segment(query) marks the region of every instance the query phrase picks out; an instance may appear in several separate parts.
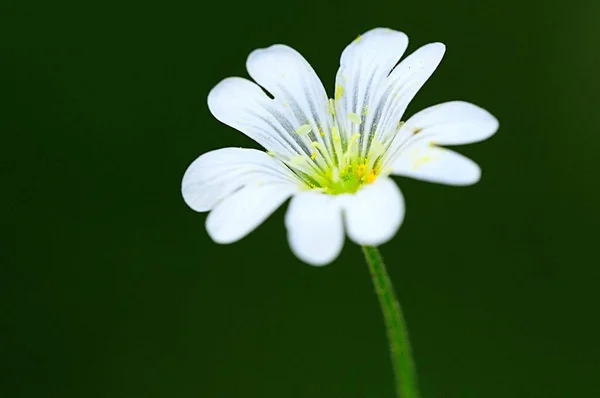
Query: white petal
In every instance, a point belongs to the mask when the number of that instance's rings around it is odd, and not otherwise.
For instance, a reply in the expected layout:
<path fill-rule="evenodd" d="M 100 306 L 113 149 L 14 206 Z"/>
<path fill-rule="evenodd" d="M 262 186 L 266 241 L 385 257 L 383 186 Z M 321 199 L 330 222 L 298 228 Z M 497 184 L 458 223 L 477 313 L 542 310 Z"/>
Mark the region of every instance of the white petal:
<path fill-rule="evenodd" d="M 254 149 L 232 148 L 225 148 L 204 153 L 192 163 L 185 172 L 182 183 L 182 195 L 187 204 L 193 209 L 200 212 L 210 210 L 220 201 L 243 186 L 252 186 L 273 184 L 294 187 L 299 185 L 287 168 L 279 161 L 263 152 Z"/>
<path fill-rule="evenodd" d="M 403 125 L 402 129 L 410 129 L 412 132 L 417 131 L 419 137 L 426 137 L 427 140 L 436 144 L 445 145 L 456 145 L 473 143 L 487 139 L 497 131 L 499 124 L 496 118 L 485 110 L 475 105 L 466 102 L 458 101 L 453 101 L 437 105 L 424 109 L 413 116 Z"/>
<path fill-rule="evenodd" d="M 297 127 L 294 121 L 289 119 L 283 106 L 277 103 L 267 96 L 265 92 L 256 84 L 248 80 L 237 77 L 231 77 L 223 80 L 210 91 L 208 98 L 208 105 L 211 112 L 219 121 L 242 132 L 267 149 L 284 156 L 291 157 L 299 153 L 308 153 L 303 150 L 299 138 L 291 134 Z"/>
<path fill-rule="evenodd" d="M 403 196 L 395 182 L 385 177 L 380 177 L 373 183 L 365 186 L 353 195 L 343 195 L 343 204 L 347 234 L 351 240 L 360 245 L 368 245 L 377 246 L 390 240 L 396 233 L 404 219 L 405 209 Z"/>
<path fill-rule="evenodd" d="M 286 115 L 293 123 L 293 128 L 292 132 L 301 126 L 306 125 L 310 126 L 315 139 L 320 140 L 319 130 L 324 128 L 328 130 L 331 123 L 330 117 L 327 113 L 328 98 L 320 80 L 308 62 L 296 50 L 284 45 L 274 45 L 267 48 L 255 50 L 249 55 L 246 65 L 248 72 L 253 79 L 272 94 L 276 102 L 285 109 Z"/>
<path fill-rule="evenodd" d="M 433 73 L 439 64 L 445 52 L 445 46 L 441 43 L 432 43 L 421 47 L 406 58 L 393 70 L 385 82 L 379 102 L 369 106 L 369 108 L 377 109 L 377 113 L 373 115 L 373 121 L 376 125 L 376 137 L 380 139 L 396 133 L 398 124 L 410 102 L 419 90 Z"/>
<path fill-rule="evenodd" d="M 297 194 L 291 201 L 285 217 L 285 224 L 287 229 L 290 246 L 295 255 L 303 261 L 312 265 L 326 265 L 335 259 L 339 254 L 343 246 L 344 238 L 341 207 L 337 197 L 312 191 Z"/>
<path fill-rule="evenodd" d="M 418 145 L 405 149 L 391 165 L 392 174 L 410 177 L 421 180 L 451 185 L 470 185 L 479 181 L 481 174 L 480 168 L 476 163 L 460 154 L 447 149 L 433 146 L 423 145 Z"/>
<path fill-rule="evenodd" d="M 404 33 L 384 28 L 376 28 L 359 37 L 346 47 L 341 56 L 339 68 L 336 79 L 336 112 L 342 131 L 346 132 L 348 137 L 357 132 L 370 131 L 364 129 L 364 124 L 349 123 L 348 114 L 356 114 L 363 118 L 370 113 L 374 114 L 376 109 L 369 109 L 369 103 L 373 102 L 379 88 L 392 69 L 398 62 L 408 46 L 408 38 Z"/>
<path fill-rule="evenodd" d="M 272 184 L 259 186 L 247 186 L 237 191 L 219 203 L 209 214 L 206 221 L 206 228 L 209 235 L 215 242 L 224 244 L 234 242 L 242 238 L 252 231 L 259 225 L 289 198 L 296 190 L 288 185 Z"/>

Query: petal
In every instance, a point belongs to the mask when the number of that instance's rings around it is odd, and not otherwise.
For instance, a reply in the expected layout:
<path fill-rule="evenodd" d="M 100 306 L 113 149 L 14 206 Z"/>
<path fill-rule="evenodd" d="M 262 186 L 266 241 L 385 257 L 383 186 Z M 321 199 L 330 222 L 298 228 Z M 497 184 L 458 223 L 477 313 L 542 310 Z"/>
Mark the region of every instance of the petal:
<path fill-rule="evenodd" d="M 376 98 L 377 102 L 368 106 L 376 111 L 367 122 L 374 124 L 376 138 L 382 141 L 396 133 L 398 124 L 410 102 L 419 90 L 433 73 L 439 64 L 445 52 L 445 46 L 441 43 L 432 43 L 421 47 L 406 58 L 395 68 L 385 82 L 380 96 Z M 365 128 L 372 128 L 369 123 Z"/>
<path fill-rule="evenodd" d="M 287 168 L 281 162 L 259 150 L 238 148 L 224 148 L 203 154 L 192 163 L 185 172 L 182 183 L 182 194 L 185 201 L 193 210 L 201 212 L 210 210 L 224 198 L 242 187 L 252 185 L 266 185 L 273 184 L 294 187 L 299 185 Z"/>
<path fill-rule="evenodd" d="M 454 101 L 437 105 L 424 109 L 413 116 L 403 125 L 402 129 L 407 129 L 413 132 L 418 132 L 419 137 L 425 137 L 430 142 L 442 145 L 457 145 L 473 143 L 487 139 L 497 131 L 499 124 L 497 119 L 484 109 L 470 103 L 459 101 Z"/>
<path fill-rule="evenodd" d="M 264 49 L 257 49 L 250 54 L 247 60 L 246 65 L 248 72 L 253 79 L 272 94 L 275 101 L 285 109 L 285 114 L 293 124 L 293 133 L 299 126 L 310 125 L 314 138 L 320 139 L 319 130 L 324 128 L 328 130 L 331 124 L 331 119 L 327 112 L 328 98 L 322 83 L 309 63 L 296 50 L 284 45 L 274 45 Z"/>
<path fill-rule="evenodd" d="M 234 242 L 242 238 L 252 231 L 259 225 L 289 198 L 296 190 L 288 185 L 272 184 L 259 186 L 247 186 L 237 191 L 219 203 L 209 214 L 206 221 L 206 228 L 209 235 L 215 242 L 225 244 Z"/>
<path fill-rule="evenodd" d="M 480 168 L 476 163 L 460 154 L 447 149 L 434 146 L 421 145 L 405 149 L 391 165 L 392 174 L 410 177 L 421 180 L 451 185 L 470 185 L 479 181 L 481 174 Z"/>
<path fill-rule="evenodd" d="M 307 153 L 300 139 L 292 134 L 298 126 L 286 116 L 286 110 L 270 98 L 266 94 L 258 85 L 248 80 L 237 77 L 231 77 L 223 80 L 210 91 L 208 98 L 208 105 L 211 112 L 219 121 L 242 132 L 265 148 L 285 157 L 292 157 L 300 153 Z"/>
<path fill-rule="evenodd" d="M 344 238 L 341 207 L 336 197 L 312 191 L 308 191 L 299 194 L 292 199 L 286 214 L 285 220 L 290 246 L 295 255 L 303 261 L 312 265 L 326 265 L 332 261 L 339 255 L 344 243 Z"/>
<path fill-rule="evenodd" d="M 370 245 L 377 246 L 390 240 L 397 232 L 404 218 L 405 209 L 403 196 L 395 182 L 385 177 L 380 177 L 373 183 L 365 186 L 353 195 L 344 195 L 343 204 L 347 234 L 351 240 L 360 245 Z"/>
<path fill-rule="evenodd" d="M 359 37 L 346 47 L 341 56 L 339 69 L 336 78 L 336 112 L 342 131 L 346 132 L 348 137 L 357 132 L 362 134 L 364 124 L 349 123 L 348 114 L 354 113 L 362 117 L 372 111 L 368 106 L 376 95 L 382 83 L 387 77 L 392 69 L 398 62 L 408 46 L 408 38 L 404 33 L 385 28 L 376 28 Z"/>

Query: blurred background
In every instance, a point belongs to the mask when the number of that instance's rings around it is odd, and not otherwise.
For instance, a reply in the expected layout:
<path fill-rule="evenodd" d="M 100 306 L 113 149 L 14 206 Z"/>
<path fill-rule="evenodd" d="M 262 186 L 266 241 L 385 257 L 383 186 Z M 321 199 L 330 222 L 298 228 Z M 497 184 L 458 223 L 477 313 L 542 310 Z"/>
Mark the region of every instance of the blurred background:
<path fill-rule="evenodd" d="M 390 398 L 395 395 L 383 321 L 360 248 L 348 241 L 341 256 L 328 267 L 315 268 L 299 262 L 288 249 L 283 221 L 286 204 L 245 240 L 226 246 L 214 244 L 204 230 L 205 215 L 191 211 L 181 199 L 180 182 L 187 165 L 205 151 L 228 146 L 256 146 L 250 139 L 213 119 L 206 106 L 207 92 L 225 76 L 246 76 L 245 59 L 251 50 L 280 42 L 298 49 L 311 63 L 331 93 L 341 50 L 359 34 L 378 25 L 404 31 L 411 39 L 409 53 L 427 42 L 442 41 L 448 46 L 444 61 L 408 109 L 409 115 L 427 106 L 453 99 L 467 100 L 488 109 L 501 121 L 498 135 L 480 144 L 456 148 L 482 165 L 483 179 L 477 186 L 456 188 L 397 178 L 407 202 L 407 217 L 396 238 L 381 248 L 408 320 L 424 398 L 543 398 L 600 397 L 598 255 L 600 220 L 598 99 L 600 52 L 600 3 L 591 0 L 503 1 L 274 1 L 53 1 L 23 2 L 7 0 L 0 7 L 0 112 L 3 236 L 0 254 L 0 396 L 9 398 L 298 397 Z"/>

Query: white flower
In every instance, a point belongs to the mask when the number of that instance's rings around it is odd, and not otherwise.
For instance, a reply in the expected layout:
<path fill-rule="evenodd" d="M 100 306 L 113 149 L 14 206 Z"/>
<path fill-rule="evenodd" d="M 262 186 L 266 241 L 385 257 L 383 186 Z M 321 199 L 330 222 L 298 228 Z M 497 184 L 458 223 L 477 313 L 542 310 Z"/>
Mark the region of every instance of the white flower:
<path fill-rule="evenodd" d="M 308 62 L 292 48 L 280 44 L 253 51 L 247 59 L 247 71 L 257 83 L 238 77 L 227 78 L 213 88 L 208 97 L 209 109 L 218 120 L 242 132 L 265 148 L 268 152 L 253 149 L 225 148 L 203 154 L 190 165 L 183 178 L 182 191 L 186 203 L 198 212 L 210 211 L 206 223 L 207 232 L 216 243 L 231 243 L 245 237 L 288 199 L 292 197 L 285 220 L 291 250 L 302 260 L 313 265 L 324 265 L 335 259 L 342 249 L 345 234 L 358 245 L 379 245 L 388 241 L 394 236 L 403 220 L 405 209 L 402 193 L 388 175 L 398 175 L 450 185 L 470 185 L 480 180 L 480 169 L 473 161 L 457 153 L 439 146 L 466 144 L 486 139 L 496 132 L 499 122 L 486 111 L 472 104 L 458 101 L 444 103 L 425 109 L 402 123 L 402 117 L 409 103 L 441 61 L 446 48 L 441 42 L 422 46 L 396 66 L 408 46 L 408 38 L 404 33 L 378 27 L 357 38 L 343 51 L 333 99 L 329 99 L 321 82 Z M 268 97 L 261 86 L 275 98 Z"/>

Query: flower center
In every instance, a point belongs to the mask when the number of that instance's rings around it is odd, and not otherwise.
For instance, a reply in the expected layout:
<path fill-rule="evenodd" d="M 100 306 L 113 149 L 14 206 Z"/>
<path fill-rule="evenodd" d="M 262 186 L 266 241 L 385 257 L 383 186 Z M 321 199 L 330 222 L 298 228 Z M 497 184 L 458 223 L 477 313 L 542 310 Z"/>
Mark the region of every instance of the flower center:
<path fill-rule="evenodd" d="M 279 153 L 273 155 L 283 161 L 299 180 L 302 185 L 309 189 L 319 190 L 325 193 L 333 195 L 355 193 L 363 186 L 372 183 L 379 176 L 386 161 L 386 152 L 390 145 L 392 135 L 386 134 L 376 128 L 372 121 L 365 123 L 367 108 L 363 110 L 362 117 L 355 113 L 348 113 L 341 122 L 336 115 L 334 100 L 329 100 L 328 118 L 321 118 L 323 124 L 319 123 L 314 119 L 310 119 L 304 124 L 298 127 L 291 135 L 292 140 L 290 144 L 295 152 L 287 156 Z"/>
<path fill-rule="evenodd" d="M 348 193 L 355 193 L 361 186 L 372 183 L 376 178 L 378 173 L 373 168 L 369 167 L 368 162 L 355 161 L 347 165 L 342 171 L 333 170 L 331 173 L 331 178 L 329 178 L 326 185 L 322 187 L 325 193 L 334 195 Z M 336 172 L 340 175 L 336 176 Z"/>
<path fill-rule="evenodd" d="M 317 189 L 327 194 L 336 195 L 340 194 L 355 193 L 364 185 L 372 183 L 380 175 L 382 155 L 384 154 L 383 145 L 373 141 L 368 146 L 365 142 L 363 148 L 360 134 L 355 134 L 349 138 L 345 139 L 337 133 L 335 126 L 330 133 L 324 133 L 323 138 L 332 137 L 330 141 L 322 144 L 316 141 L 311 141 L 312 153 L 308 154 L 295 156 L 290 162 L 285 162 L 288 166 L 305 186 L 310 189 Z M 361 148 L 365 154 L 361 154 Z"/>

